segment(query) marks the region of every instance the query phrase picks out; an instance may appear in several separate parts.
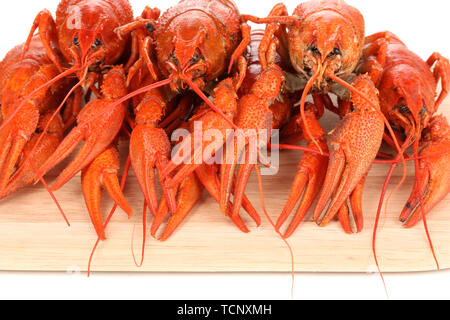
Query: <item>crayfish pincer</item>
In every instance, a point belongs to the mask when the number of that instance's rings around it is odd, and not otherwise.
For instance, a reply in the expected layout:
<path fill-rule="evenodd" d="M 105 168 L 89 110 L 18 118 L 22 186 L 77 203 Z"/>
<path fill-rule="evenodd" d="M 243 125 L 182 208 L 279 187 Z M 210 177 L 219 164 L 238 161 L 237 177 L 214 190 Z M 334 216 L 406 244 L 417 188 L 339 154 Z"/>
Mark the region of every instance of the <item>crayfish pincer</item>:
<path fill-rule="evenodd" d="M 430 125 L 424 132 L 422 140 L 422 148 L 420 152 L 418 179 L 410 198 L 401 216 L 401 221 L 405 223 L 405 227 L 413 227 L 423 218 L 423 214 L 428 215 L 450 192 L 450 170 L 448 170 L 448 165 L 450 161 L 450 127 L 447 120 L 444 116 L 435 116 L 431 121 Z M 422 213 L 421 202 L 421 197 L 423 197 L 423 209 L 424 213 Z M 447 150 L 444 154 L 441 153 Z"/>
<path fill-rule="evenodd" d="M 71 85 L 70 79 L 60 79 L 53 82 L 50 86 L 42 88 L 42 84 L 52 79 L 58 75 L 58 69 L 51 61 L 42 42 L 37 36 L 31 40 L 27 54 L 21 59 L 21 54 L 23 50 L 23 45 L 16 47 L 10 51 L 0 65 L 0 87 L 1 115 L 3 120 L 0 127 L 0 193 L 2 197 L 11 192 L 32 183 L 33 179 L 26 178 L 30 163 L 23 161 L 24 151 L 35 151 L 34 155 L 35 161 L 34 165 L 39 166 L 55 148 L 62 136 L 63 129 L 51 131 L 56 126 L 63 125 L 60 118 L 56 116 L 51 119 L 48 115 L 50 111 L 52 115 L 61 102 Z M 48 134 L 57 133 L 57 141 L 47 141 Z M 23 164 L 27 165 L 28 169 L 18 170 Z M 39 135 L 39 140 L 35 140 L 36 135 Z M 34 148 L 29 148 L 32 143 Z M 20 105 L 22 110 L 18 112 Z M 35 95 L 30 96 L 34 91 Z M 39 146 L 35 145 L 39 141 Z"/>
<path fill-rule="evenodd" d="M 120 189 L 117 177 L 117 173 L 120 167 L 118 154 L 114 150 L 110 150 L 118 135 L 126 116 L 127 106 L 123 103 L 111 108 L 110 106 L 120 98 L 126 95 L 127 91 L 125 74 L 121 65 L 113 68 L 105 75 L 101 89 L 104 99 L 92 99 L 84 108 L 78 117 L 78 124 L 66 137 L 60 144 L 56 150 L 39 169 L 38 176 L 43 176 L 50 170 L 67 158 L 76 148 L 80 143 L 85 142 L 75 158 L 60 175 L 53 185 L 51 190 L 58 190 L 73 178 L 78 172 L 84 171 L 82 182 L 83 190 L 91 217 L 99 236 L 104 240 L 104 233 L 99 206 L 101 194 L 99 184 L 103 183 L 114 200 L 130 215 L 132 214 L 130 206 L 126 201 Z M 106 172 L 113 173 L 115 175 L 102 174 Z"/>
<path fill-rule="evenodd" d="M 340 210 L 345 210 L 346 202 L 360 183 L 364 180 L 377 156 L 381 146 L 385 127 L 382 113 L 379 108 L 378 92 L 368 75 L 357 77 L 353 85 L 369 99 L 371 104 L 358 95 L 354 95 L 352 99 L 353 109 L 338 125 L 331 137 L 331 144 L 332 148 L 328 170 L 323 189 L 314 213 L 314 219 L 322 226 L 326 225 L 339 214 Z M 331 203 L 323 216 L 326 206 L 331 198 Z M 378 107 L 375 111 L 374 106 Z"/>

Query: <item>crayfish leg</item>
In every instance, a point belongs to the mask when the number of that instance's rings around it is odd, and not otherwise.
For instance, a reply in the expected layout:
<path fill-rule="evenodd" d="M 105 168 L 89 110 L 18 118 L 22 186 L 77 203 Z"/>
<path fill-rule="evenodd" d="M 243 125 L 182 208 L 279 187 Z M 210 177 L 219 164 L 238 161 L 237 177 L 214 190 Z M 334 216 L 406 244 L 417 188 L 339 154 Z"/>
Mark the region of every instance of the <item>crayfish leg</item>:
<path fill-rule="evenodd" d="M 29 48 L 34 36 L 35 31 L 39 29 L 40 38 L 48 56 L 50 59 L 57 67 L 60 72 L 65 71 L 61 64 L 59 56 L 59 52 L 54 48 L 58 48 L 58 41 L 56 24 L 54 19 L 49 11 L 45 9 L 38 13 L 34 21 L 27 40 L 24 46 L 22 54 L 22 59 L 24 58 Z"/>
<path fill-rule="evenodd" d="M 437 110 L 444 100 L 448 95 L 449 90 L 450 86 L 450 64 L 449 60 L 438 53 L 433 53 L 427 61 L 427 64 L 431 67 L 435 64 L 434 74 L 437 84 L 441 78 L 441 82 L 442 90 L 437 99 L 435 105 L 435 110 Z"/>

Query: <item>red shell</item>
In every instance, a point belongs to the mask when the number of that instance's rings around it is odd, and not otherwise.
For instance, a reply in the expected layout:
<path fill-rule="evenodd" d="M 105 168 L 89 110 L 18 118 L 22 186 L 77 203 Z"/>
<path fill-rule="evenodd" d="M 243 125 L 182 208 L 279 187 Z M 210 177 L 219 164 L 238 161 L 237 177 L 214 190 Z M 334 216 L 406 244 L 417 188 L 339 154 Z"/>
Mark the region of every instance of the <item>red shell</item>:
<path fill-rule="evenodd" d="M 105 64 L 112 64 L 118 60 L 122 55 L 125 48 L 127 39 L 120 40 L 114 32 L 116 28 L 133 21 L 133 14 L 131 6 L 128 0 L 62 0 L 59 5 L 56 14 L 56 22 L 60 49 L 67 61 L 73 61 L 69 49 L 76 36 L 79 40 L 81 51 L 81 58 L 85 57 L 91 52 L 91 47 L 97 39 L 100 40 L 105 50 Z"/>
<path fill-rule="evenodd" d="M 14 111 L 14 107 L 26 96 L 41 85 L 59 74 L 57 67 L 51 61 L 48 57 L 45 49 L 39 37 L 35 35 L 23 60 L 21 58 L 23 45 L 18 46 L 9 51 L 0 65 L 0 97 L 3 116 L 8 113 Z M 65 93 L 69 80 L 60 80 L 48 88 L 44 89 L 34 96 L 33 100 L 37 107 L 48 110 L 57 106 L 60 101 L 58 97 Z"/>
<path fill-rule="evenodd" d="M 58 69 L 47 56 L 46 51 L 39 37 L 35 36 L 32 40 L 29 49 L 22 61 L 21 56 L 24 45 L 19 45 L 11 50 L 0 64 L 0 92 L 1 112 L 4 120 L 9 118 L 9 117 L 23 101 L 23 98 L 28 96 L 32 92 L 48 81 L 52 79 L 59 74 Z M 43 89 L 37 93 L 30 99 L 35 107 L 38 108 L 41 114 L 46 111 L 54 109 L 59 105 L 69 88 L 72 80 L 66 79 L 62 79 L 47 88 Z M 26 136 L 30 136 L 36 128 L 39 119 L 29 114 L 28 110 L 25 106 L 22 111 L 15 118 L 15 122 L 22 124 L 30 124 L 21 128 Z"/>
<path fill-rule="evenodd" d="M 206 82 L 212 80 L 223 74 L 227 67 L 231 56 L 241 40 L 240 25 L 240 14 L 236 5 L 231 0 L 182 0 L 175 6 L 166 11 L 161 17 L 156 28 L 155 38 L 157 45 L 157 57 L 159 65 L 167 77 L 170 73 L 164 63 L 175 57 L 180 69 L 188 66 L 191 60 L 198 50 L 209 65 L 205 78 Z"/>
<path fill-rule="evenodd" d="M 435 104 L 437 84 L 434 76 L 428 64 L 417 55 L 408 49 L 406 45 L 395 36 L 391 35 L 387 49 L 386 60 L 379 85 L 381 107 L 384 114 L 391 120 L 391 114 L 402 99 L 404 99 L 417 124 L 421 124 L 422 128 L 427 126 L 427 123 L 433 114 L 437 111 Z M 426 110 L 425 114 L 420 114 Z"/>
<path fill-rule="evenodd" d="M 300 26 L 295 25 L 291 27 L 289 34 L 289 48 L 291 61 L 294 68 L 301 74 L 304 70 L 304 63 L 305 55 L 311 46 L 315 46 L 321 54 L 321 59 L 325 60 L 335 48 L 339 48 L 342 54 L 342 58 L 335 69 L 339 69 L 339 76 L 344 78 L 353 72 L 361 56 L 364 43 L 365 29 L 365 23 L 362 14 L 355 8 L 347 4 L 341 0 L 315 0 L 300 4 L 295 10 L 293 15 L 299 17 L 300 21 Z"/>

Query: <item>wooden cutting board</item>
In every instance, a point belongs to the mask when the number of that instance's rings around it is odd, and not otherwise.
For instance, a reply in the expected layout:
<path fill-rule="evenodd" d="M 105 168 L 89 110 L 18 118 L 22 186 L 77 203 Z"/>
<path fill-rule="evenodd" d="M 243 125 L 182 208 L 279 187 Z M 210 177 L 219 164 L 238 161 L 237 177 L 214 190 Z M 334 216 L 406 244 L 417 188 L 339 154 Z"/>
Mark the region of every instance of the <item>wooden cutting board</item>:
<path fill-rule="evenodd" d="M 248 220 L 252 233 L 243 235 L 221 214 L 217 204 L 206 194 L 177 233 L 165 244 L 152 239 L 147 244 L 145 265 L 141 268 L 135 267 L 131 252 L 133 233 L 135 227 L 135 251 L 139 257 L 142 232 L 141 228 L 143 200 L 136 178 L 131 174 L 125 192 L 135 211 L 135 218 L 128 220 L 125 214 L 119 209 L 108 230 L 108 241 L 101 244 L 94 259 L 93 270 L 109 272 L 287 272 L 291 270 L 289 251 L 265 218 L 262 227 L 258 228 Z M 12 196 L 0 204 L 0 271 L 86 271 L 90 252 L 96 240 L 96 236 L 89 220 L 80 188 L 80 178 L 76 177 L 56 195 L 72 223 L 70 229 L 66 226 L 49 196 L 41 186 L 29 188 Z M 366 184 L 364 206 L 366 227 L 363 233 L 349 236 L 344 233 L 337 222 L 326 228 L 318 228 L 309 217 L 289 241 L 293 248 L 295 256 L 295 269 L 299 272 L 376 272 L 371 249 L 374 219 L 382 186 L 389 167 L 385 165 L 375 165 Z M 388 213 L 382 220 L 377 243 L 380 264 L 384 272 L 430 271 L 436 269 L 427 241 L 422 224 L 413 229 L 404 229 L 398 219 L 400 213 L 411 191 L 414 179 L 411 175 L 403 186 L 390 201 Z M 274 220 L 278 217 L 287 199 L 300 154 L 296 152 L 283 152 L 281 156 L 281 170 L 278 176 L 264 177 L 265 197 L 268 209 Z M 450 196 L 434 210 L 429 219 L 429 226 L 439 260 L 443 269 L 450 268 Z M 259 211 L 260 209 L 257 182 L 253 177 L 246 192 Z M 330 130 L 335 126 L 336 118 L 328 117 L 324 124 Z M 450 99 L 440 110 L 450 119 Z M 104 208 L 106 215 L 113 204 L 105 194 Z M 391 183 L 391 188 L 400 181 L 401 169 Z M 415 174 L 413 168 L 409 164 L 409 175 Z"/>

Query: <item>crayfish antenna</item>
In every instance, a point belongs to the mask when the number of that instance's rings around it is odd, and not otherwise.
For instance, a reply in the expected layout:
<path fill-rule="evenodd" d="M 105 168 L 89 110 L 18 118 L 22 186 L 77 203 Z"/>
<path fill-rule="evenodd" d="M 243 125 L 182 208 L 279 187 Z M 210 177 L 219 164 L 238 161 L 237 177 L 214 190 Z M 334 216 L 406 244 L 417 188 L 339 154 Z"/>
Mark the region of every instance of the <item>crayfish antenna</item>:
<path fill-rule="evenodd" d="M 53 192 L 44 179 L 45 178 L 40 178 L 40 180 L 43 185 L 51 197 L 60 212 L 64 219 L 66 223 L 69 227 L 71 226 L 69 221 L 62 207 Z M 28 159 L 28 160 L 35 174 L 39 171 L 38 170 L 37 168 L 34 164 L 34 160 L 32 159 Z M 29 154 L 25 152 L 24 154 L 27 158 L 31 158 Z"/>
<path fill-rule="evenodd" d="M 245 191 L 249 181 L 252 172 L 255 165 L 253 164 L 247 163 L 240 166 L 239 170 L 234 194 L 233 203 L 234 207 L 233 208 L 233 216 L 239 215 L 242 205 L 245 194 Z"/>
<path fill-rule="evenodd" d="M 383 187 L 377 212 L 373 232 L 372 243 L 372 247 L 373 257 L 385 290 L 387 296 L 389 296 L 387 286 L 380 265 L 378 258 L 376 247 L 376 242 L 378 231 L 379 224 L 380 222 L 382 209 L 383 207 L 384 201 L 390 181 L 396 168 L 399 163 L 393 163 L 389 171 L 384 184 Z M 403 152 L 397 156 L 396 160 L 399 160 Z"/>
<path fill-rule="evenodd" d="M 261 204 L 266 217 L 274 229 L 275 231 L 281 238 L 286 245 L 289 251 L 291 259 L 291 264 L 292 284 L 291 293 L 292 299 L 294 298 L 295 280 L 295 259 L 294 252 L 290 244 L 277 228 L 274 222 L 270 216 L 268 212 L 265 204 L 264 195 L 263 184 L 261 172 L 258 166 L 254 166 L 257 174 L 259 189 Z"/>
<path fill-rule="evenodd" d="M 140 268 L 143 266 L 145 258 L 145 253 L 147 238 L 147 213 L 148 207 L 146 202 L 144 203 L 143 214 L 143 223 L 142 221 L 143 229 L 142 248 L 141 255 L 141 259 L 140 263 L 138 263 L 134 250 L 134 238 L 135 228 L 133 228 L 133 233 L 131 246 L 133 259 L 136 266 L 136 267 Z"/>
<path fill-rule="evenodd" d="M 300 113 L 302 118 L 306 120 L 306 99 L 314 84 L 321 74 L 320 68 L 318 68 L 318 69 L 314 74 L 309 80 L 307 83 L 302 95 L 300 103 Z M 324 152 L 321 147 L 312 133 L 308 123 L 305 123 L 305 132 L 314 144 L 319 150 L 323 155 L 323 151 Z"/>
<path fill-rule="evenodd" d="M 401 158 L 405 159 L 403 155 L 413 139 L 411 134 L 406 140 L 403 146 L 399 151 L 397 156 L 392 164 L 390 169 L 386 177 L 385 182 L 383 186 L 378 208 L 376 216 L 373 230 L 372 245 L 373 256 L 379 273 L 383 283 L 387 295 L 388 297 L 388 292 L 384 277 L 379 263 L 376 248 L 376 240 L 378 231 L 378 227 L 380 222 L 384 201 L 386 196 L 388 187 L 391 180 L 394 172 L 399 163 L 405 160 L 400 160 Z M 400 184 L 392 191 L 391 195 L 395 193 L 396 189 L 400 188 L 401 184 Z"/>
<path fill-rule="evenodd" d="M 393 140 L 395 147 L 399 153 L 403 149 L 401 148 L 396 135 L 388 120 L 386 118 L 377 105 L 372 101 L 362 92 L 338 77 L 331 73 L 327 75 L 333 80 L 340 84 L 351 91 L 354 94 L 358 96 L 372 107 L 376 111 L 379 113 L 383 120 L 385 125 L 389 132 Z M 401 159 L 403 166 L 403 176 L 399 186 L 403 185 L 406 180 L 407 176 L 407 167 L 405 158 L 402 152 Z"/>

